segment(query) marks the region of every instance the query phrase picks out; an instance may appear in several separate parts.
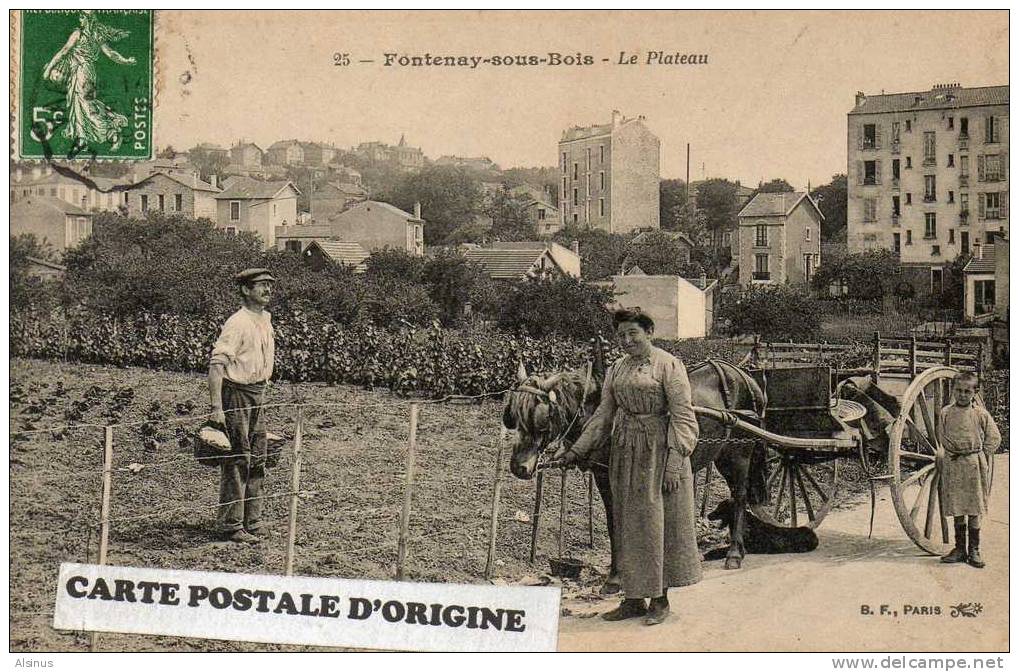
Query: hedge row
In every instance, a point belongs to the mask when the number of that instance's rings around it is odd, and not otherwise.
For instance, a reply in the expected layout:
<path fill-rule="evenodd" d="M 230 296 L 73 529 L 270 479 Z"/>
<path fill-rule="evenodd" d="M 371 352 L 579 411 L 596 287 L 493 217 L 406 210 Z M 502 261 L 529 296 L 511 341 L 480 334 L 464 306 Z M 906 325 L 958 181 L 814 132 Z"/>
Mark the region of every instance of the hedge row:
<path fill-rule="evenodd" d="M 478 328 L 454 331 L 440 328 L 389 330 L 372 325 L 342 326 L 312 313 L 273 315 L 276 338 L 275 379 L 297 382 L 305 381 L 354 384 L 370 388 L 382 387 L 400 393 L 440 397 L 454 394 L 475 395 L 513 387 L 519 360 L 531 371 L 555 371 L 583 365 L 591 358 L 591 348 L 587 343 L 550 336 L 538 339 Z M 144 314 L 126 320 L 84 311 L 43 314 L 13 311 L 10 318 L 11 355 L 16 356 L 167 370 L 201 372 L 207 370 L 209 354 L 221 326 L 213 319 Z M 712 356 L 737 362 L 744 352 L 727 341 L 658 341 L 659 345 L 683 358 L 689 364 Z M 607 353 L 610 361 L 620 354 L 614 347 Z"/>

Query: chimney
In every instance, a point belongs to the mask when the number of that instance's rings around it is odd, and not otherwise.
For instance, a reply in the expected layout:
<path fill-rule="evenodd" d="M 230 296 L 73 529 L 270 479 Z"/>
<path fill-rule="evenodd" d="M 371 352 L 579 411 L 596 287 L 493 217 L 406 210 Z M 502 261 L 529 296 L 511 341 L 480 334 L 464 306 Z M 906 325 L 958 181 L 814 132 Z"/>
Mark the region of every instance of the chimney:
<path fill-rule="evenodd" d="M 612 115 L 612 127 L 614 128 L 618 127 L 622 119 L 622 114 L 617 110 L 613 110 Z"/>
<path fill-rule="evenodd" d="M 414 205 L 414 215 L 415 219 L 421 219 L 421 205 L 420 201 L 416 201 Z"/>
<path fill-rule="evenodd" d="M 863 91 L 857 91 L 855 95 L 855 105 L 858 107 L 866 101 L 866 97 Z"/>
<path fill-rule="evenodd" d="M 702 269 L 700 276 L 700 278 L 701 290 L 706 289 L 707 285 L 707 279 L 706 272 Z"/>
<path fill-rule="evenodd" d="M 211 176 L 210 174 L 210 183 L 213 188 L 218 188 L 218 177 L 216 174 L 212 174 Z"/>
<path fill-rule="evenodd" d="M 23 175 L 24 175 L 22 167 L 21 168 L 20 166 L 16 168 L 15 175 L 15 180 L 19 182 L 23 179 Z"/>
<path fill-rule="evenodd" d="M 579 241 L 574 239 L 571 243 L 571 248 L 572 252 L 578 256 L 579 256 Z"/>

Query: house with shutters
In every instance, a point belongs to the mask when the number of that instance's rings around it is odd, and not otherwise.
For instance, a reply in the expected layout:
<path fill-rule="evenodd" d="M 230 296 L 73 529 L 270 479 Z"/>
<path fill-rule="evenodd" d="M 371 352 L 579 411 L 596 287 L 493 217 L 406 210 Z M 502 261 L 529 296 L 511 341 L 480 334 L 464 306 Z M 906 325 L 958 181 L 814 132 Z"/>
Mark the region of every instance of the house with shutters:
<path fill-rule="evenodd" d="M 215 195 L 217 211 L 215 224 L 229 233 L 250 232 L 257 234 L 261 239 L 266 250 L 277 246 L 276 233 L 278 227 L 284 228 L 297 222 L 297 201 L 300 191 L 289 181 L 262 181 L 247 177 L 234 177 L 227 182 L 223 191 Z"/>
<path fill-rule="evenodd" d="M 37 240 L 53 247 L 56 252 L 61 253 L 68 249 L 75 247 L 92 234 L 92 213 L 82 208 L 60 199 L 49 196 L 32 195 L 22 198 L 10 205 L 10 236 L 33 234 Z"/>
<path fill-rule="evenodd" d="M 816 202 L 806 192 L 758 193 L 738 213 L 737 243 L 738 254 L 733 260 L 738 260 L 740 285 L 809 283 L 815 270 L 821 262 L 820 228 L 824 218 Z"/>
<path fill-rule="evenodd" d="M 938 84 L 924 91 L 870 95 L 858 91 L 854 108 L 848 114 L 848 177 L 847 240 L 850 253 L 879 248 L 894 251 L 900 258 L 904 281 L 912 285 L 917 295 L 940 295 L 945 285 L 945 269 L 960 255 L 969 255 L 978 244 L 1008 231 L 1008 162 L 1009 86 L 963 87 L 956 83 Z"/>
<path fill-rule="evenodd" d="M 132 217 L 144 217 L 150 212 L 179 213 L 191 218 L 206 218 L 215 220 L 217 215 L 216 197 L 220 190 L 216 184 L 203 181 L 195 173 L 171 172 L 155 172 L 129 186 L 124 193 L 124 205 Z"/>

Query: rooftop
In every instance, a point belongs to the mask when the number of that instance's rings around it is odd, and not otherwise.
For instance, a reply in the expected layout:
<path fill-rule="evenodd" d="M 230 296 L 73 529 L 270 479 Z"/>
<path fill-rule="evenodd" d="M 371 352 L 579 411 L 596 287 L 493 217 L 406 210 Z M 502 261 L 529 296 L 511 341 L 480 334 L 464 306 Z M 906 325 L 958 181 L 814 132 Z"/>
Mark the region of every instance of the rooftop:
<path fill-rule="evenodd" d="M 19 200 L 12 204 L 12 209 L 31 206 L 33 207 L 51 209 L 70 215 L 83 216 L 90 215 L 91 213 L 75 205 L 55 197 L 43 196 L 34 195 L 26 197 Z"/>
<path fill-rule="evenodd" d="M 470 249 L 466 251 L 465 255 L 467 259 L 480 265 L 489 276 L 494 279 L 506 279 L 517 280 L 523 278 L 546 252 L 545 248 L 517 248 L 512 249 L 500 248 L 488 248 Z"/>
<path fill-rule="evenodd" d="M 356 273 L 366 271 L 365 261 L 370 255 L 359 243 L 336 240 L 316 240 L 308 246 L 316 246 L 321 249 L 323 253 L 334 261 L 343 265 L 353 267 Z"/>
<path fill-rule="evenodd" d="M 274 197 L 289 185 L 300 193 L 292 183 L 286 180 L 278 181 L 263 181 L 248 177 L 235 177 L 222 192 L 216 195 L 216 199 L 270 199 Z"/>
<path fill-rule="evenodd" d="M 994 274 L 996 269 L 995 258 L 995 244 L 986 244 L 979 247 L 979 256 L 975 255 L 965 266 L 963 270 L 964 273 L 982 274 Z"/>
<path fill-rule="evenodd" d="M 991 105 L 1009 105 L 1009 89 L 1008 85 L 966 88 L 955 84 L 936 86 L 928 91 L 871 95 L 857 94 L 857 103 L 849 114 L 869 114 L 941 109 L 950 109 Z"/>
<path fill-rule="evenodd" d="M 802 200 L 806 199 L 814 208 L 823 221 L 824 218 L 814 201 L 807 197 L 806 192 L 785 192 L 783 193 L 759 193 L 750 200 L 738 214 L 739 218 L 782 216 L 790 214 Z"/>

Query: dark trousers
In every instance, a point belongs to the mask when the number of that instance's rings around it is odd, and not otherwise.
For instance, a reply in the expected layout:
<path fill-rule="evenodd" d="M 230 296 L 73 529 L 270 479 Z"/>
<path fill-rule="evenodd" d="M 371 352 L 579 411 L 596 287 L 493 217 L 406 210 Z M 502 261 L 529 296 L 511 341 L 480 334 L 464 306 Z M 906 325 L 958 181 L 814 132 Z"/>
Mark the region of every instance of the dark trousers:
<path fill-rule="evenodd" d="M 266 435 L 260 406 L 263 402 L 264 384 L 242 385 L 223 379 L 222 399 L 226 424 L 226 431 L 231 443 L 232 455 L 222 460 L 217 527 L 220 532 L 233 532 L 241 529 L 258 530 L 261 526 L 262 498 L 266 458 Z"/>

